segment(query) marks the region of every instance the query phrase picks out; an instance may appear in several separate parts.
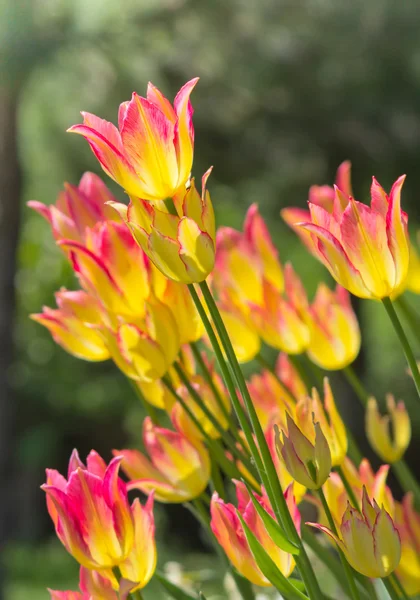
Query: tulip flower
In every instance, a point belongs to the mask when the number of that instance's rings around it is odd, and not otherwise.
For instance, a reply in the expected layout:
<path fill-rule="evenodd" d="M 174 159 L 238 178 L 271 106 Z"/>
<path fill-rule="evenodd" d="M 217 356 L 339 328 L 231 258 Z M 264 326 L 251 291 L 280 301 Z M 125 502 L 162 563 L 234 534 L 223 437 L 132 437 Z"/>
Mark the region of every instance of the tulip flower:
<path fill-rule="evenodd" d="M 323 432 L 319 422 L 314 422 L 311 434 L 312 442 L 304 434 L 289 414 L 287 412 L 286 417 L 286 428 L 282 428 L 282 434 L 281 436 L 279 426 L 275 426 L 276 438 L 275 442 L 276 448 L 279 458 L 283 460 L 286 467 L 290 475 L 300 484 L 310 489 L 318 489 L 324 484 L 330 473 L 332 464 L 331 453 L 327 440 Z"/>
<path fill-rule="evenodd" d="M 358 572 L 370 578 L 383 578 L 391 574 L 399 564 L 401 556 L 401 543 L 397 529 L 390 515 L 384 508 L 380 508 L 375 499 L 371 502 L 365 489 L 363 495 L 361 513 L 349 504 L 343 516 L 339 530 L 339 536 L 335 535 L 329 528 L 316 523 L 306 523 L 319 529 L 331 537 L 342 551 L 350 565 Z"/>
<path fill-rule="evenodd" d="M 420 294 L 420 258 L 417 247 L 411 242 L 410 245 L 410 252 L 409 265 L 407 277 L 406 282 L 406 289 L 416 294 Z"/>
<path fill-rule="evenodd" d="M 420 593 L 420 514 L 413 508 L 413 497 L 412 493 L 407 493 L 403 499 L 401 505 L 397 504 L 396 509 L 395 524 L 401 539 L 401 560 L 396 570 L 396 574 L 406 592 L 410 596 L 414 596 Z"/>
<path fill-rule="evenodd" d="M 84 567 L 80 567 L 79 586 L 80 592 L 48 590 L 52 600 L 95 600 L 100 598 L 102 600 L 118 600 L 118 595 L 114 590 L 111 580 L 99 572 L 88 569 Z M 119 596 L 121 600 L 125 600 L 127 594 Z"/>
<path fill-rule="evenodd" d="M 240 574 L 256 585 L 265 586 L 271 585 L 259 568 L 250 549 L 242 526 L 234 505 L 225 503 L 215 491 L 212 498 L 210 510 L 211 514 L 211 528 L 217 540 L 224 550 L 230 561 Z M 278 548 L 269 535 L 249 496 L 247 489 L 243 483 L 237 481 L 235 482 L 238 507 L 238 511 L 252 532 L 286 578 L 292 573 L 295 564 L 292 555 Z M 292 517 L 299 532 L 300 530 L 300 515 L 294 500 L 292 489 L 288 488 L 285 495 Z M 274 514 L 267 496 L 263 488 L 262 495 L 254 494 L 255 498 L 264 509 L 274 518 Z"/>
<path fill-rule="evenodd" d="M 375 474 L 371 466 L 367 459 L 363 459 L 357 469 L 347 457 L 342 464 L 342 468 L 346 478 L 352 489 L 354 495 L 360 504 L 362 503 L 363 490 L 365 487 L 369 496 L 375 499 L 378 504 L 385 507 L 386 511 L 393 517 L 395 512 L 395 503 L 390 489 L 386 484 L 387 477 L 389 472 L 389 465 L 382 465 Z M 343 514 L 350 499 L 344 486 L 342 479 L 338 473 L 332 472 L 323 486 L 323 490 L 329 507 L 337 526 L 339 526 Z M 314 502 L 318 507 L 320 512 L 319 521 L 324 524 L 328 523 L 323 511 L 321 504 L 315 498 Z"/>
<path fill-rule="evenodd" d="M 306 322 L 308 303 L 302 284 L 290 265 L 286 265 L 284 273 L 266 226 L 258 211 L 257 205 L 251 205 L 245 220 L 243 233 L 229 228 L 220 228 L 217 233 L 217 244 L 216 265 L 213 277 L 213 283 L 223 309 L 239 314 L 250 329 L 254 329 L 266 343 L 290 354 L 297 354 L 306 350 L 310 339 L 308 326 Z"/>
<path fill-rule="evenodd" d="M 324 378 L 324 404 L 322 403 L 317 390 L 313 388 L 311 397 L 307 397 L 300 400 L 296 406 L 295 420 L 304 434 L 314 443 L 314 421 L 318 423 L 328 444 L 331 455 L 331 460 L 332 466 L 336 466 L 341 465 L 345 458 L 347 453 L 347 438 L 345 426 L 336 407 L 334 399 L 328 378 Z"/>
<path fill-rule="evenodd" d="M 70 460 L 68 476 L 68 480 L 55 470 L 47 469 L 47 483 L 41 487 L 47 493 L 47 507 L 59 538 L 68 551 L 82 566 L 95 570 L 110 569 L 120 564 L 127 558 L 134 544 L 135 528 L 133 516 L 128 501 L 125 485 L 118 475 L 122 457 L 115 457 L 108 466 L 98 454 L 92 451 L 88 457 L 86 467 L 80 460 L 75 450 Z"/>
<path fill-rule="evenodd" d="M 228 428 L 229 422 L 218 403 L 214 394 L 209 384 L 205 381 L 201 375 L 196 375 L 190 378 L 190 383 L 192 387 L 198 394 L 202 402 L 210 412 L 224 431 Z M 216 439 L 220 437 L 220 432 L 208 417 L 200 406 L 196 402 L 185 385 L 181 385 L 176 391 L 194 415 L 202 427 L 205 433 L 212 439 Z M 180 402 L 176 402 L 171 411 L 171 419 L 176 429 L 183 434 L 189 439 L 197 439 L 203 441 L 203 435 L 183 407 Z M 229 414 L 231 410 L 231 406 L 229 398 L 220 378 L 214 373 L 213 378 L 216 388 L 219 392 L 219 396 L 225 408 L 226 413 Z"/>
<path fill-rule="evenodd" d="M 49 330 L 55 342 L 60 345 L 69 353 L 79 358 L 90 361 L 102 361 L 110 358 L 110 353 L 103 339 L 94 326 L 101 322 L 101 308 L 97 301 L 84 291 L 68 291 L 63 289 L 55 294 L 58 309 L 43 307 L 43 312 L 38 314 L 32 314 L 31 318 L 45 327 Z"/>
<path fill-rule="evenodd" d="M 264 370 L 259 374 L 252 375 L 247 383 L 247 386 L 250 394 L 263 430 L 266 431 L 269 424 L 278 420 L 285 421 L 287 412 L 294 415 L 295 403 L 293 398 L 287 390 L 270 371 Z"/>
<path fill-rule="evenodd" d="M 213 269 L 215 257 L 215 218 L 209 192 L 205 189 L 211 168 L 202 177 L 202 195 L 198 194 L 193 178 L 187 189 L 180 191 L 172 198 L 176 214 L 172 214 L 164 203 L 155 206 L 143 199 L 132 197 L 129 206 L 119 203 L 114 203 L 114 208 L 129 227 L 135 240 L 154 264 L 165 276 L 174 281 L 188 284 L 204 281 Z"/>
<path fill-rule="evenodd" d="M 278 416 L 274 415 L 272 421 L 268 423 L 265 433 L 266 439 L 270 452 L 282 489 L 286 489 L 293 483 L 294 496 L 298 505 L 302 501 L 306 493 L 307 489 L 305 485 L 303 485 L 295 480 L 288 470 L 282 457 L 277 451 L 276 442 L 276 426 L 278 426 L 279 421 Z"/>
<path fill-rule="evenodd" d="M 210 460 L 207 450 L 199 440 L 190 441 L 181 433 L 154 426 L 150 418 L 145 418 L 143 426 L 143 441 L 150 458 L 136 450 L 130 450 L 114 451 L 114 455 L 123 457 L 122 467 L 130 481 L 127 486 L 128 490 L 137 489 L 148 495 L 154 490 L 156 499 L 161 502 L 169 503 L 186 502 L 199 496 L 207 486 L 210 475 Z"/>
<path fill-rule="evenodd" d="M 359 353 L 361 342 L 361 336 L 357 318 L 352 308 L 348 292 L 343 288 L 337 285 L 336 292 L 331 291 L 325 284 L 321 283 L 318 287 L 315 298 L 309 309 L 310 342 L 308 349 L 308 355 L 312 361 L 323 369 L 332 370 L 340 370 L 353 362 Z"/>
<path fill-rule="evenodd" d="M 287 354 L 283 353 L 280 353 L 276 361 L 275 370 L 276 374 L 284 385 L 288 389 L 295 400 L 308 396 L 308 391 L 305 384 L 296 368 L 294 366 Z"/>
<path fill-rule="evenodd" d="M 149 82 L 146 99 L 133 93 L 131 100 L 120 104 L 118 119 L 118 130 L 113 124 L 87 112 L 81 112 L 85 123 L 71 127 L 69 131 L 84 136 L 104 171 L 131 195 L 150 201 L 161 201 L 174 196 L 177 191 L 184 187 L 189 178 L 193 161 L 194 131 L 192 121 L 193 111 L 189 97 L 199 79 L 195 78 L 185 84 L 175 98 L 173 107 L 157 88 Z"/>
<path fill-rule="evenodd" d="M 336 187 L 332 206 L 309 202 L 310 220 L 294 224 L 310 234 L 310 243 L 314 254 L 327 268 L 338 283 L 355 295 L 362 298 L 379 299 L 397 295 L 405 286 L 409 262 L 409 240 L 407 228 L 407 216 L 401 209 L 401 189 L 406 176 L 401 176 L 394 184 L 388 196 L 374 177 L 371 189 L 372 202 L 370 207 L 356 201 L 342 190 Z"/>
<path fill-rule="evenodd" d="M 114 202 L 115 198 L 110 191 L 98 176 L 87 171 L 82 177 L 78 186 L 65 183 L 64 190 L 59 193 L 56 204 L 47 206 L 37 201 L 29 201 L 27 205 L 43 216 L 49 223 L 56 240 L 66 239 L 81 243 L 86 242 L 86 233 L 88 229 L 94 227 L 96 223 L 107 220 L 114 221 L 116 217 L 115 212 L 107 203 Z"/>
<path fill-rule="evenodd" d="M 380 415 L 377 402 L 375 398 L 371 397 L 368 401 L 366 413 L 366 433 L 370 444 L 379 457 L 390 464 L 401 459 L 405 452 L 410 442 L 411 436 L 411 425 L 410 418 L 403 401 L 396 403 L 393 395 L 388 394 L 386 399 L 388 415 L 382 416 Z"/>

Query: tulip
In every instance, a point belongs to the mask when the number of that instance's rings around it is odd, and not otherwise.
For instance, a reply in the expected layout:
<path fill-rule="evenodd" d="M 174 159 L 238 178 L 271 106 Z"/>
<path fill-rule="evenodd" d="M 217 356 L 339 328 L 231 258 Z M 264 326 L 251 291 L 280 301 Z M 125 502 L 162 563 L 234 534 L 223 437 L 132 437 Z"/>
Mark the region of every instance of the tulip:
<path fill-rule="evenodd" d="M 324 378 L 324 403 L 323 405 L 317 390 L 313 388 L 311 397 L 302 398 L 296 405 L 296 415 L 295 419 L 303 433 L 313 442 L 314 429 L 313 421 L 317 422 L 321 428 L 329 447 L 332 466 L 338 466 L 342 464 L 347 454 L 347 438 L 345 426 L 336 407 L 334 399 L 328 378 Z"/>
<path fill-rule="evenodd" d="M 410 442 L 411 436 L 411 425 L 410 418 L 405 407 L 404 402 L 400 401 L 397 404 L 392 394 L 388 394 L 386 398 L 388 415 L 382 416 L 380 415 L 377 402 L 375 398 L 371 397 L 368 401 L 366 413 L 366 434 L 371 446 L 380 458 L 388 463 L 392 463 L 401 459 L 405 452 Z"/>
<path fill-rule="evenodd" d="M 403 499 L 401 505 L 397 503 L 396 510 L 395 523 L 401 539 L 401 560 L 396 570 L 396 573 L 406 592 L 410 596 L 414 596 L 420 593 L 420 514 L 413 508 L 413 497 L 412 493 L 407 493 Z"/>
<path fill-rule="evenodd" d="M 340 370 L 353 362 L 359 353 L 361 342 L 361 335 L 356 316 L 352 308 L 348 292 L 343 288 L 337 285 L 336 292 L 331 291 L 325 284 L 321 283 L 318 287 L 315 298 L 309 309 L 310 342 L 308 349 L 308 355 L 312 361 L 323 369 L 332 370 Z"/>
<path fill-rule="evenodd" d="M 114 455 L 123 457 L 122 467 L 130 481 L 127 486 L 128 490 L 138 489 L 148 495 L 154 490 L 156 499 L 161 502 L 170 503 L 186 502 L 199 496 L 207 486 L 210 475 L 210 459 L 206 449 L 199 440 L 190 441 L 181 433 L 154 426 L 150 418 L 145 418 L 143 426 L 143 441 L 150 458 L 136 450 L 130 450 L 114 451 Z"/>
<path fill-rule="evenodd" d="M 395 512 L 395 503 L 390 489 L 386 484 L 387 477 L 389 472 L 389 465 L 382 465 L 375 474 L 371 466 L 367 459 L 363 459 L 357 469 L 347 457 L 342 464 L 342 468 L 346 478 L 359 504 L 361 504 L 363 495 L 363 490 L 365 487 L 369 496 L 375 499 L 379 505 L 383 505 L 389 514 L 393 517 Z M 337 526 L 339 526 L 343 514 L 350 499 L 339 474 L 332 472 L 323 486 L 323 490 L 329 507 Z M 320 511 L 319 519 L 321 523 L 327 524 L 327 520 L 323 513 L 322 506 L 315 500 L 314 504 L 317 504 Z"/>
<path fill-rule="evenodd" d="M 108 202 L 114 202 L 115 198 L 110 191 L 98 176 L 87 171 L 82 177 L 78 186 L 64 183 L 64 190 L 59 193 L 56 204 L 47 206 L 37 201 L 29 201 L 27 205 L 43 216 L 49 222 L 55 240 L 67 239 L 81 243 L 86 242 L 86 231 L 100 221 L 115 220 L 116 216 Z"/>
<path fill-rule="evenodd" d="M 294 497 L 298 505 L 303 499 L 307 490 L 306 486 L 296 481 L 289 472 L 281 455 L 277 452 L 276 441 L 276 435 L 275 427 L 279 422 L 278 415 L 273 417 L 272 421 L 268 423 L 265 433 L 266 439 L 270 452 L 282 489 L 286 489 L 293 483 Z"/>
<path fill-rule="evenodd" d="M 179 334 L 180 344 L 185 345 L 200 340 L 204 333 L 204 325 L 198 313 L 187 286 L 162 277 L 164 283 L 161 291 L 156 284 L 154 286 L 155 292 L 160 301 L 170 308 L 175 318 Z"/>
<path fill-rule="evenodd" d="M 41 487 L 47 493 L 47 507 L 59 538 L 70 554 L 83 566 L 94 570 L 109 569 L 122 563 L 128 556 L 133 546 L 135 530 L 134 519 L 127 499 L 126 486 L 118 475 L 122 457 L 115 457 L 108 466 L 94 450 L 89 454 L 86 467 L 80 460 L 75 450 L 70 460 L 68 480 L 55 470 L 47 469 L 47 483 Z"/>
<path fill-rule="evenodd" d="M 279 426 L 275 426 L 276 436 L 275 444 L 279 458 L 283 460 L 286 467 L 290 475 L 300 484 L 310 489 L 318 489 L 324 484 L 330 473 L 332 464 L 331 453 L 327 440 L 323 432 L 319 422 L 314 422 L 312 429 L 311 436 L 312 442 L 307 438 L 289 414 L 287 412 L 286 417 L 286 421 L 287 433 L 283 427 L 281 437 Z"/>
<path fill-rule="evenodd" d="M 250 394 L 263 430 L 266 431 L 269 424 L 279 419 L 284 422 L 286 413 L 294 414 L 295 403 L 292 397 L 273 374 L 269 370 L 264 370 L 259 374 L 253 374 L 247 383 L 248 390 Z"/>
<path fill-rule="evenodd" d="M 420 294 L 420 257 L 417 248 L 411 241 L 410 246 L 410 252 L 409 265 L 407 277 L 406 282 L 406 289 L 416 294 Z"/>
<path fill-rule="evenodd" d="M 177 191 L 184 187 L 189 178 L 193 160 L 194 132 L 192 121 L 193 110 L 189 98 L 198 80 L 195 78 L 185 84 L 175 98 L 173 107 L 157 88 L 149 82 L 146 99 L 133 93 L 131 101 L 120 104 L 118 119 L 118 129 L 112 124 L 89 113 L 83 112 L 84 124 L 72 126 L 69 131 L 85 137 L 104 171 L 131 195 L 150 201 L 159 201 L 174 196 Z"/>
<path fill-rule="evenodd" d="M 297 370 L 286 353 L 280 353 L 276 361 L 275 370 L 276 374 L 289 391 L 295 400 L 305 397 L 309 394 L 305 384 Z"/>
<path fill-rule="evenodd" d="M 291 354 L 301 353 L 307 349 L 309 342 L 309 329 L 306 322 L 308 303 L 302 284 L 290 265 L 286 265 L 284 273 L 265 224 L 259 213 L 256 205 L 252 205 L 248 211 L 243 233 L 229 228 L 219 228 L 217 235 L 217 245 L 216 264 L 213 281 L 222 308 L 240 316 L 250 329 L 254 329 L 267 344 Z"/>
<path fill-rule="evenodd" d="M 100 598 L 102 600 L 118 600 L 118 594 L 114 591 L 111 580 L 102 574 L 98 572 L 82 567 L 80 568 L 79 585 L 80 592 L 66 591 L 61 591 L 49 590 L 51 600 L 95 600 Z M 120 596 L 121 600 L 123 600 L 128 596 L 125 594 Z"/>
<path fill-rule="evenodd" d="M 339 535 L 335 535 L 328 527 L 315 523 L 306 523 L 319 529 L 331 537 L 342 551 L 350 565 L 358 572 L 370 578 L 383 578 L 391 574 L 399 564 L 401 556 L 401 544 L 399 534 L 391 517 L 385 509 L 379 507 L 375 499 L 372 502 L 364 488 L 361 513 L 349 504 L 343 516 L 339 530 Z"/>
<path fill-rule="evenodd" d="M 212 498 L 210 510 L 211 514 L 211 528 L 217 540 L 224 550 L 230 561 L 240 574 L 256 585 L 265 586 L 271 585 L 259 568 L 250 549 L 242 526 L 234 505 L 225 503 L 215 491 Z M 252 532 L 285 577 L 289 576 L 292 572 L 295 564 L 292 555 L 278 548 L 269 535 L 249 496 L 247 489 L 243 483 L 237 481 L 235 482 L 238 507 L 238 511 Z M 298 530 L 300 531 L 300 515 L 294 500 L 292 489 L 288 488 L 285 495 L 292 517 Z M 262 495 L 254 494 L 260 505 L 274 518 L 274 514 L 267 496 L 263 488 Z"/>
<path fill-rule="evenodd" d="M 205 189 L 211 168 L 202 177 L 202 193 L 200 197 L 193 178 L 187 189 L 180 191 L 172 198 L 176 214 L 172 214 L 165 204 L 154 205 L 143 199 L 132 197 L 129 206 L 114 202 L 114 207 L 129 227 L 135 240 L 158 269 L 168 278 L 174 281 L 189 284 L 204 281 L 213 269 L 215 257 L 215 218 L 209 192 Z"/>
<path fill-rule="evenodd" d="M 32 314 L 31 318 L 47 328 L 50 332 L 55 342 L 60 345 L 69 353 L 79 358 L 90 361 L 102 361 L 110 358 L 110 353 L 103 339 L 94 326 L 100 323 L 100 306 L 96 300 L 84 291 L 68 291 L 63 289 L 55 294 L 58 309 L 43 307 L 43 312 L 38 314 Z"/>
<path fill-rule="evenodd" d="M 196 375 L 190 378 L 190 383 L 192 387 L 198 394 L 202 402 L 210 412 L 224 431 L 228 428 L 229 422 L 225 414 L 219 405 L 215 396 L 209 384 L 205 381 L 201 375 Z M 219 438 L 221 434 L 192 396 L 186 386 L 183 385 L 177 388 L 177 393 L 183 400 L 185 404 L 192 412 L 202 427 L 206 435 L 213 439 Z M 183 434 L 189 439 L 197 439 L 203 441 L 204 437 L 202 433 L 182 406 L 180 402 L 176 402 L 171 411 L 171 419 L 176 429 Z M 213 379 L 220 398 L 225 408 L 226 413 L 229 414 L 231 410 L 230 400 L 218 375 L 214 372 Z"/>

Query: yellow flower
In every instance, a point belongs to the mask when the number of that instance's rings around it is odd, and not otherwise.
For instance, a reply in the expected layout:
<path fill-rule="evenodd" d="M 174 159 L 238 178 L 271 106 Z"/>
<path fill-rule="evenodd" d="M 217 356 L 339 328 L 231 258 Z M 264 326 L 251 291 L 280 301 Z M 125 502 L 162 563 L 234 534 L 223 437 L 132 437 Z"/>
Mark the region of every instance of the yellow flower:
<path fill-rule="evenodd" d="M 381 459 L 388 463 L 392 463 L 401 459 L 405 452 L 410 442 L 411 436 L 411 425 L 410 418 L 403 401 L 396 403 L 393 395 L 388 394 L 386 398 L 388 415 L 381 416 L 378 409 L 377 401 L 374 397 L 369 398 L 366 413 L 366 433 L 371 446 Z"/>

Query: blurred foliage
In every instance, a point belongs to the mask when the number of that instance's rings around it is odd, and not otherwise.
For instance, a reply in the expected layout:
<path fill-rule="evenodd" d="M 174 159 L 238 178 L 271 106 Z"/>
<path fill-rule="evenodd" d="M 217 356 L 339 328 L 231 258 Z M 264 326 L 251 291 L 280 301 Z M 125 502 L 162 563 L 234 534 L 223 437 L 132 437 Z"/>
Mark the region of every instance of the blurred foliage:
<path fill-rule="evenodd" d="M 119 103 L 129 98 L 134 89 L 143 95 L 149 78 L 170 97 L 188 79 L 198 74 L 202 79 L 194 94 L 196 138 L 195 176 L 199 177 L 210 164 L 216 165 L 210 182 L 219 223 L 240 227 L 247 205 L 258 201 L 284 261 L 292 259 L 312 294 L 319 279 L 327 277 L 324 269 L 308 255 L 277 215 L 283 205 L 304 205 L 310 184 L 333 182 L 336 166 L 346 158 L 352 159 L 356 197 L 366 199 L 372 173 L 387 187 L 403 172 L 408 174 L 403 201 L 414 227 L 419 214 L 416 195 L 420 180 L 417 164 L 420 153 L 420 16 L 417 0 L 356 0 L 346 3 L 329 0 L 169 0 L 89 0 L 2 0 L 3 15 L 0 24 L 3 58 L 0 69 L 4 84 L 21 87 L 19 111 L 19 145 L 23 171 L 23 202 L 33 198 L 47 203 L 54 202 L 64 180 L 76 183 L 85 169 L 102 174 L 85 141 L 64 132 L 80 119 L 78 110 L 87 110 L 115 122 Z M 16 277 L 18 312 L 15 333 L 18 358 L 11 371 L 18 406 L 19 516 L 16 537 L 25 540 L 39 539 L 50 529 L 39 487 L 45 466 L 64 468 L 71 447 L 78 446 L 83 456 L 92 446 L 107 457 L 111 448 L 139 440 L 141 412 L 127 383 L 111 364 L 86 364 L 71 357 L 53 343 L 46 331 L 28 319 L 28 314 L 54 302 L 53 292 L 61 286 L 75 287 L 74 277 L 41 218 L 25 208 Z M 389 388 L 409 401 L 413 393 L 402 356 L 380 306 L 366 302 L 357 306 L 364 332 L 365 350 L 361 362 L 369 389 L 382 397 Z M 116 195 L 123 199 L 124 194 L 107 180 Z M 420 309 L 417 298 L 409 299 Z"/>

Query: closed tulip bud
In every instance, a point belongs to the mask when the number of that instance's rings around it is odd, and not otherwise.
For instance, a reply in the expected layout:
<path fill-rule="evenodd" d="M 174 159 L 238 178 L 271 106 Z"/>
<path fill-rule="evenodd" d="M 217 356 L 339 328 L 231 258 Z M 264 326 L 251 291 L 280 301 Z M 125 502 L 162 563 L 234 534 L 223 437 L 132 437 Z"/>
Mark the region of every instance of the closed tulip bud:
<path fill-rule="evenodd" d="M 370 578 L 384 578 L 391 574 L 399 564 L 401 556 L 401 544 L 399 534 L 391 517 L 385 509 L 379 507 L 375 499 L 371 502 L 365 489 L 363 495 L 361 513 L 349 504 L 342 518 L 338 536 L 333 533 L 329 528 L 313 523 L 307 523 L 326 533 L 335 541 L 344 554 L 348 562 L 356 571 Z"/>
<path fill-rule="evenodd" d="M 330 473 L 331 469 L 331 452 L 326 438 L 322 430 L 319 422 L 313 423 L 313 429 L 311 437 L 313 441 L 310 441 L 302 432 L 288 413 L 286 416 L 287 432 L 283 428 L 281 436 L 279 427 L 275 426 L 276 436 L 275 442 L 278 455 L 283 460 L 286 467 L 292 478 L 302 485 L 310 489 L 318 489 L 324 484 Z"/>
<path fill-rule="evenodd" d="M 401 560 L 396 570 L 396 574 L 407 594 L 411 597 L 420 593 L 420 514 L 414 509 L 413 502 L 413 494 L 410 492 L 405 495 L 401 504 L 397 504 L 396 508 L 395 523 L 401 539 Z"/>
<path fill-rule="evenodd" d="M 105 172 L 126 190 L 128 194 L 150 201 L 159 201 L 173 196 L 189 180 L 193 159 L 194 133 L 192 121 L 193 110 L 189 98 L 198 80 L 195 78 L 185 84 L 178 93 L 172 105 L 155 86 L 149 83 L 146 99 L 133 93 L 131 100 L 121 104 L 118 117 L 118 129 L 112 124 L 89 113 L 83 112 L 84 124 L 71 127 L 69 131 L 82 135 L 86 139 Z"/>
<path fill-rule="evenodd" d="M 411 425 L 410 418 L 402 401 L 396 403 L 393 396 L 390 393 L 386 398 L 388 414 L 383 416 L 379 413 L 377 401 L 374 397 L 369 398 L 366 413 L 366 433 L 371 446 L 381 459 L 389 463 L 395 462 L 401 459 L 405 452 L 410 442 L 411 436 Z"/>
<path fill-rule="evenodd" d="M 114 202 L 115 198 L 110 191 L 98 176 L 87 171 L 82 177 L 78 186 L 66 183 L 63 190 L 59 194 L 55 205 L 45 205 L 37 201 L 29 201 L 27 205 L 43 216 L 49 223 L 56 240 L 66 239 L 85 244 L 87 230 L 95 226 L 97 222 L 116 219 L 115 211 L 106 203 Z"/>
<path fill-rule="evenodd" d="M 241 523 L 234 505 L 225 503 L 215 491 L 212 498 L 210 510 L 211 514 L 211 528 L 217 540 L 224 550 L 230 561 L 240 574 L 256 585 L 265 586 L 271 585 L 260 570 L 250 549 Z M 243 483 L 235 481 L 238 511 L 252 532 L 285 577 L 289 576 L 293 571 L 295 563 L 292 555 L 278 548 L 269 535 L 261 518 L 255 508 Z M 285 495 L 292 517 L 298 530 L 300 530 L 300 515 L 293 497 L 293 492 L 289 487 Z M 255 498 L 264 509 L 274 518 L 274 514 L 267 496 L 263 488 L 262 495 L 254 494 Z"/>
<path fill-rule="evenodd" d="M 281 455 L 278 453 L 276 445 L 276 431 L 275 427 L 279 422 L 278 416 L 274 416 L 272 421 L 268 423 L 267 428 L 265 431 L 265 436 L 276 471 L 278 477 L 282 487 L 282 489 L 287 489 L 292 483 L 293 485 L 294 496 L 298 505 L 303 499 L 307 490 L 306 486 L 296 481 L 293 476 L 289 472 Z"/>
<path fill-rule="evenodd" d="M 330 449 L 332 466 L 337 466 L 342 464 L 347 452 L 347 438 L 345 426 L 336 407 L 334 399 L 328 378 L 324 378 L 324 403 L 322 403 L 317 390 L 313 388 L 311 397 L 307 397 L 299 401 L 296 407 L 296 421 L 303 433 L 313 442 L 314 430 L 313 421 L 317 422 L 320 426 Z"/>
<path fill-rule="evenodd" d="M 68 551 L 81 565 L 94 570 L 109 569 L 122 563 L 130 553 L 134 542 L 134 519 L 128 502 L 125 483 L 118 476 L 122 457 L 115 457 L 108 466 L 97 453 L 91 452 L 88 457 L 87 466 L 83 465 L 75 451 L 70 459 L 68 480 L 54 470 L 47 470 L 47 483 L 41 487 L 47 493 L 47 506 L 59 538 Z"/>
<path fill-rule="evenodd" d="M 353 362 L 359 353 L 361 342 L 361 334 L 356 316 L 352 308 L 348 292 L 343 288 L 337 285 L 336 292 L 331 291 L 325 284 L 321 283 L 318 287 L 316 295 L 309 312 L 309 322 L 311 334 L 308 355 L 312 361 L 323 369 L 332 370 L 340 370 Z"/>
<path fill-rule="evenodd" d="M 113 451 L 116 456 L 123 456 L 122 468 L 130 480 L 127 486 L 128 490 L 137 489 L 148 495 L 154 490 L 156 499 L 161 502 L 170 503 L 186 502 L 199 496 L 207 486 L 210 475 L 210 460 L 207 450 L 200 441 L 194 439 L 194 443 L 189 440 L 181 433 L 154 426 L 150 418 L 145 418 L 143 428 L 143 442 L 150 458 L 136 450 Z"/>
<path fill-rule="evenodd" d="M 228 428 L 229 422 L 225 414 L 219 405 L 213 392 L 209 384 L 205 381 L 201 375 L 196 375 L 190 378 L 190 383 L 193 388 L 197 392 L 203 403 L 219 424 L 221 428 L 225 430 Z M 187 387 L 183 385 L 177 388 L 177 392 L 194 415 L 202 427 L 205 433 L 212 439 L 216 439 L 220 437 L 220 432 L 191 395 Z M 203 441 L 204 436 L 183 407 L 180 402 L 176 402 L 171 411 L 171 419 L 176 429 L 183 434 L 189 439 L 197 439 Z M 223 385 L 216 373 L 213 374 L 214 383 L 225 408 L 226 413 L 229 414 L 231 410 L 231 404 Z"/>
<path fill-rule="evenodd" d="M 356 201 L 352 198 L 348 178 L 344 178 L 344 185 L 336 185 L 333 200 L 330 193 L 326 196 L 321 193 L 311 194 L 309 201 L 309 213 L 295 209 L 287 209 L 282 212 L 283 217 L 294 229 L 299 228 L 304 232 L 301 237 L 310 250 L 327 268 L 340 285 L 355 295 L 362 298 L 379 299 L 398 295 L 405 287 L 409 264 L 409 240 L 407 228 L 407 215 L 401 209 L 401 189 L 406 176 L 401 176 L 394 184 L 388 196 L 374 177 L 371 189 L 371 207 Z"/>
<path fill-rule="evenodd" d="M 50 332 L 55 342 L 60 345 L 69 353 L 79 358 L 90 361 L 102 361 L 110 358 L 110 353 L 103 339 L 94 326 L 99 324 L 101 320 L 101 308 L 97 301 L 84 291 L 72 291 L 62 290 L 56 293 L 56 298 L 58 309 L 44 307 L 42 313 L 30 315 L 32 319 L 47 328 Z"/>

